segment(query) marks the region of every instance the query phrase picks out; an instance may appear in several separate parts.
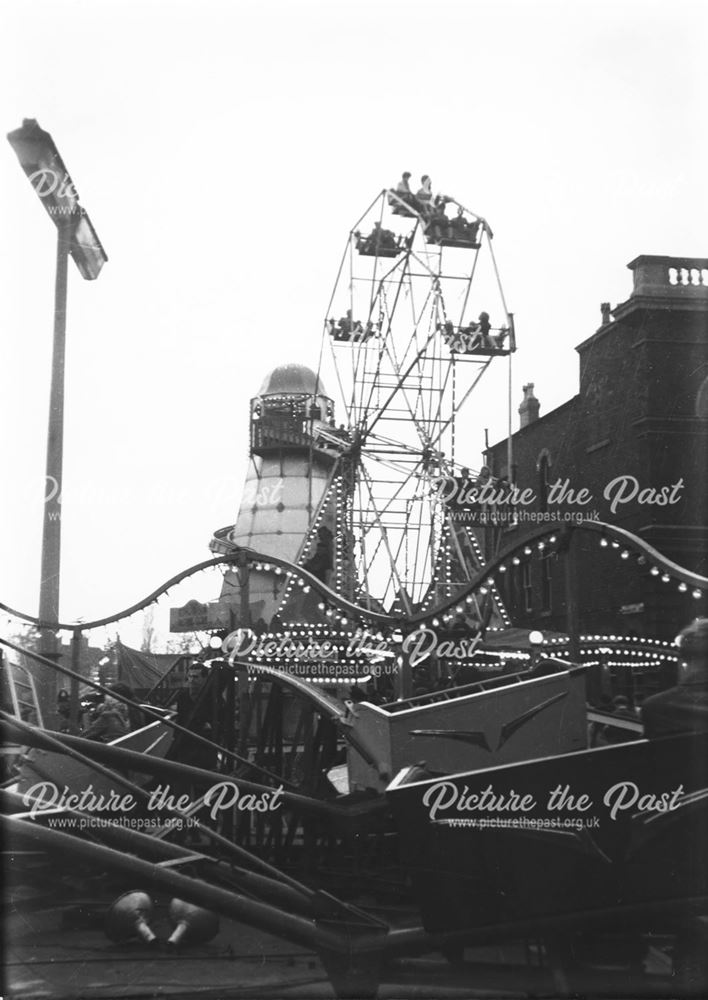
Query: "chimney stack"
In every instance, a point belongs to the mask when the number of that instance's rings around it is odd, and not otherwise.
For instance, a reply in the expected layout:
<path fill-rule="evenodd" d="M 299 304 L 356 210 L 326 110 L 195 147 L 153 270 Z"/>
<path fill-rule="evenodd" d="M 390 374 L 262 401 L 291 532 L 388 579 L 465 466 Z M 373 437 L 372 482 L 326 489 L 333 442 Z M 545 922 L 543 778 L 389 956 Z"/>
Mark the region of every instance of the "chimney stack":
<path fill-rule="evenodd" d="M 534 395 L 534 383 L 529 383 L 523 386 L 524 397 L 518 409 L 520 417 L 520 428 L 524 428 L 539 418 L 540 402 Z"/>

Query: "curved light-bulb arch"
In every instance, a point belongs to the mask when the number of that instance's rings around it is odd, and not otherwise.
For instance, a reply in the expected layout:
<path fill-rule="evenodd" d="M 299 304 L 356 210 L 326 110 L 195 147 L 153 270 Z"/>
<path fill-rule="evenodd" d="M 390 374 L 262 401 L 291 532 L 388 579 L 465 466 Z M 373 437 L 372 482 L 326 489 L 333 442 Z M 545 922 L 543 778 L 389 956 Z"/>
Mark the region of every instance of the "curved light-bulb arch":
<path fill-rule="evenodd" d="M 139 602 L 113 615 L 87 622 L 48 622 L 16 610 L 0 601 L 0 610 L 37 627 L 66 631 L 88 631 L 121 621 L 153 604 L 173 587 L 189 577 L 216 566 L 250 565 L 263 571 L 301 581 L 303 586 L 315 591 L 319 598 L 318 610 L 328 618 L 334 618 L 342 625 L 366 626 L 370 624 L 386 631 L 424 624 L 432 625 L 434 619 L 448 622 L 458 616 L 458 608 L 477 592 L 483 594 L 495 586 L 494 574 L 504 573 L 509 564 L 516 565 L 535 554 L 547 555 L 549 549 L 560 552 L 573 531 L 583 531 L 600 535 L 600 546 L 620 551 L 637 554 L 641 567 L 647 567 L 650 575 L 661 575 L 663 582 L 675 582 L 679 591 L 696 600 L 708 593 L 708 578 L 688 570 L 668 559 L 642 539 L 623 528 L 597 521 L 587 521 L 565 526 L 563 532 L 547 527 L 539 527 L 488 563 L 466 587 L 454 596 L 433 607 L 413 615 L 391 615 L 362 608 L 338 594 L 307 570 L 279 557 L 268 556 L 247 548 L 240 548 L 194 565 L 174 576 Z"/>

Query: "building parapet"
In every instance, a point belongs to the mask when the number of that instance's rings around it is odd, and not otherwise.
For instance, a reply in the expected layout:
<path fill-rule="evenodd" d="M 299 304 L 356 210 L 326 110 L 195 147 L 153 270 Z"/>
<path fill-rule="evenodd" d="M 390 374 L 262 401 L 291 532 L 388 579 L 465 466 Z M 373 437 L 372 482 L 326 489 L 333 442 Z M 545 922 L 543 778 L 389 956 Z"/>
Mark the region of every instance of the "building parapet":
<path fill-rule="evenodd" d="M 674 297 L 696 296 L 708 298 L 708 258 L 682 257 L 640 255 L 627 265 L 633 273 L 634 284 L 632 297 L 654 295 Z"/>

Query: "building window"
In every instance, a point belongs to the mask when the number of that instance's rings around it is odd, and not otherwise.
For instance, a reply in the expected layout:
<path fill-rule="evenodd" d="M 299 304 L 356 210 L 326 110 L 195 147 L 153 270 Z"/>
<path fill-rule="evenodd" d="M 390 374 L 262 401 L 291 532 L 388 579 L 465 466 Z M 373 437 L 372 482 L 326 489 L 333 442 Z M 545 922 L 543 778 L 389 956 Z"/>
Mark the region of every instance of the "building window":
<path fill-rule="evenodd" d="M 523 605 L 525 613 L 531 613 L 533 605 L 532 604 L 531 566 L 529 561 L 521 564 L 521 575 L 523 598 Z"/>
<path fill-rule="evenodd" d="M 541 562 L 542 580 L 542 609 L 545 611 L 551 611 L 552 605 L 552 584 L 551 561 L 550 556 L 546 556 Z"/>
<path fill-rule="evenodd" d="M 696 408 L 695 413 L 698 418 L 703 419 L 708 419 L 708 377 L 703 380 L 696 397 Z"/>
<path fill-rule="evenodd" d="M 539 508 L 541 512 L 547 511 L 551 460 L 550 459 L 550 454 L 547 449 L 544 449 L 538 458 L 536 466 L 538 475 L 538 488 Z"/>

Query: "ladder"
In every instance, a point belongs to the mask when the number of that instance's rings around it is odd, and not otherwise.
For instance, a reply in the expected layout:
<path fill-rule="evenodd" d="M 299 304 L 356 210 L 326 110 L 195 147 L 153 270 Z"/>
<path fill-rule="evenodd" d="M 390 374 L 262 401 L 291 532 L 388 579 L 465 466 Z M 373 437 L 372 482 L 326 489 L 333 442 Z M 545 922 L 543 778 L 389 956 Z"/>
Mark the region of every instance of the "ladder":
<path fill-rule="evenodd" d="M 36 690 L 35 682 L 30 669 L 19 662 L 11 662 L 0 652 L 0 669 L 3 681 L 3 687 L 7 686 L 13 713 L 15 717 L 23 721 L 30 721 L 43 729 L 43 717 Z"/>

